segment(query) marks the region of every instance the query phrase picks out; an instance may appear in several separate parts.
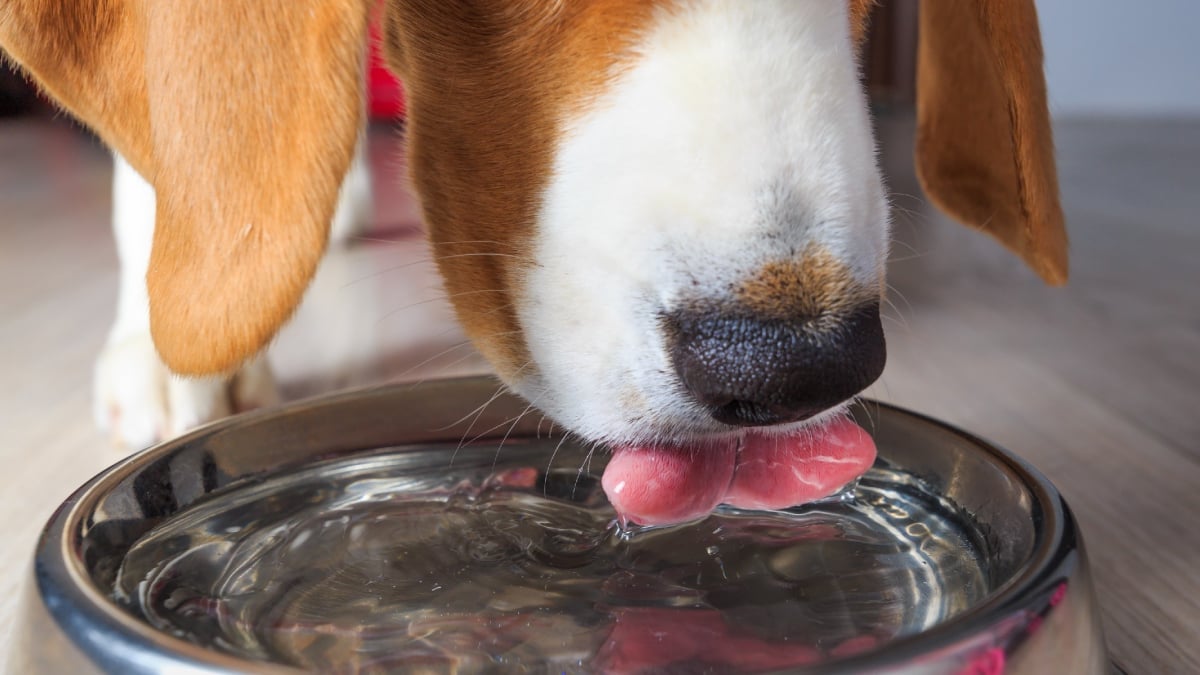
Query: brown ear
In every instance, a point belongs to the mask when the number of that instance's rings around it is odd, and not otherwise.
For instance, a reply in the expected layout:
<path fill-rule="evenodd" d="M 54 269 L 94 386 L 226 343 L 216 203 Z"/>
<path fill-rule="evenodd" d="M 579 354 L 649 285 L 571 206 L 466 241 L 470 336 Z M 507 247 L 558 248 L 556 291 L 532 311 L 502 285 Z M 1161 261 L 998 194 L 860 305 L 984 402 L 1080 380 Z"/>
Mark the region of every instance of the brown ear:
<path fill-rule="evenodd" d="M 151 311 L 151 328 L 158 350 L 169 367 L 185 375 L 229 371 L 264 347 L 296 307 L 322 255 L 341 181 L 349 165 L 360 124 L 366 9 L 363 0 L 259 0 L 233 3 L 208 0 L 91 0 L 65 3 L 54 0 L 10 0 L 0 8 L 0 43 L 49 93 L 123 155 L 155 186 L 157 201 L 155 237 L 147 279 Z"/>
<path fill-rule="evenodd" d="M 989 233 L 1026 261 L 1048 284 L 1064 284 L 1068 273 L 1067 240 L 1059 196 L 1037 18 L 1033 0 L 923 0 L 920 9 L 917 90 L 918 125 L 916 147 L 918 176 L 931 199 L 949 215 Z"/>

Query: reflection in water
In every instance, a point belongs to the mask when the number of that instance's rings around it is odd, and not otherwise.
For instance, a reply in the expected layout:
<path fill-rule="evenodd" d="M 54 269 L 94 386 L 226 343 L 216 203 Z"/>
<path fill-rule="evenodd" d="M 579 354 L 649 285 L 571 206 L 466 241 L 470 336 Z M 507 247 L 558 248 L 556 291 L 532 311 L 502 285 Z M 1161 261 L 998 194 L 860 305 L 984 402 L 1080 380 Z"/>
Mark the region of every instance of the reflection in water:
<path fill-rule="evenodd" d="M 115 598 L 137 616 L 184 639 L 240 656 L 327 671 L 374 671 L 419 665 L 467 673 L 520 667 L 539 672 L 636 671 L 707 664 L 721 671 L 759 671 L 813 663 L 856 653 L 929 627 L 975 604 L 988 590 L 982 543 L 968 540 L 953 506 L 932 498 L 911 478 L 877 466 L 848 495 L 788 512 L 721 512 L 698 523 L 630 532 L 619 532 L 596 475 L 579 474 L 575 468 L 542 470 L 538 453 L 513 453 L 493 470 L 493 448 L 462 451 L 449 471 L 444 450 L 409 452 L 336 462 L 224 492 L 222 498 L 202 501 L 145 535 L 128 553 L 117 578 Z"/>

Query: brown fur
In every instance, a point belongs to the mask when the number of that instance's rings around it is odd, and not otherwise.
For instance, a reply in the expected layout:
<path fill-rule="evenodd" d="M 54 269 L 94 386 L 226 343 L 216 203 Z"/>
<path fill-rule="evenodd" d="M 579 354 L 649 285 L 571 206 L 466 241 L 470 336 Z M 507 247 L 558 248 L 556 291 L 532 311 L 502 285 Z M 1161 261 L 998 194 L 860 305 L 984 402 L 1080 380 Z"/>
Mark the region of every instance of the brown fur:
<path fill-rule="evenodd" d="M 149 103 L 143 68 L 144 20 L 139 6 L 133 6 L 124 0 L 94 0 L 66 3 L 49 0 L 11 0 L 0 5 L 0 45 L 19 64 L 25 67 L 47 93 L 68 111 L 91 126 L 110 143 L 117 143 L 132 165 L 145 173 L 151 163 L 148 135 Z"/>
<path fill-rule="evenodd" d="M 844 263 L 823 247 L 814 244 L 809 246 L 798 259 L 772 262 L 759 269 L 753 277 L 741 283 L 734 293 L 739 311 L 748 311 L 759 317 L 784 320 L 809 320 L 828 317 L 834 320 L 843 318 L 866 303 L 880 298 L 880 289 L 866 286 L 855 281 L 854 276 Z"/>
<path fill-rule="evenodd" d="M 327 227 L 359 127 L 361 62 L 367 7 L 365 0 L 262 0 L 238 3 L 203 0 L 10 0 L 0 5 L 0 42 L 62 105 L 96 130 L 154 185 L 159 199 L 156 233 L 148 280 L 154 337 L 165 362 L 178 373 L 226 372 L 262 348 L 295 308 L 324 248 Z M 468 332 L 501 372 L 512 376 L 529 359 L 512 302 L 530 260 L 532 227 L 562 124 L 602 90 L 654 15 L 685 0 L 389 0 L 386 37 L 389 60 L 408 86 L 412 167 L 446 287 Z M 1032 0 L 923 0 L 918 168 L 928 191 L 948 212 L 999 237 L 1052 283 L 1065 279 L 1066 260 Z M 775 312 L 811 310 L 823 301 L 842 283 L 819 251 L 796 264 L 766 269 L 744 289 L 747 300 Z M 861 42 L 873 0 L 848 0 L 853 39 Z"/>
<path fill-rule="evenodd" d="M 917 171 L 930 198 L 953 217 L 986 231 L 1024 259 L 1048 284 L 1065 284 L 1068 272 L 1066 233 L 1059 198 L 1036 12 L 1032 0 L 925 0 L 921 6 L 918 83 Z"/>
<path fill-rule="evenodd" d="M 514 295 L 531 260 L 529 243 L 540 195 L 548 182 L 555 146 L 564 122 L 591 98 L 599 96 L 628 48 L 654 15 L 671 3 L 640 0 L 574 0 L 558 3 L 535 0 L 492 0 L 451 4 L 440 0 L 396 0 L 390 4 L 387 51 L 409 94 L 408 141 L 413 175 L 447 292 L 465 329 L 501 374 L 513 375 L 530 359 L 515 315 Z"/>
<path fill-rule="evenodd" d="M 878 0 L 848 0 L 849 6 L 849 13 L 851 29 L 851 37 L 854 44 L 859 47 L 865 42 L 871 10 L 876 6 Z"/>
<path fill-rule="evenodd" d="M 0 8 L 0 41 L 64 106 L 89 124 L 153 184 L 158 194 L 155 239 L 148 277 L 152 332 L 163 360 L 177 373 L 202 374 L 231 370 L 263 347 L 296 307 L 322 253 L 341 180 L 348 166 L 360 124 L 362 55 L 366 22 L 365 6 L 357 0 L 292 0 L 273 2 L 229 3 L 200 0 L 93 0 L 77 3 L 19 0 Z"/>

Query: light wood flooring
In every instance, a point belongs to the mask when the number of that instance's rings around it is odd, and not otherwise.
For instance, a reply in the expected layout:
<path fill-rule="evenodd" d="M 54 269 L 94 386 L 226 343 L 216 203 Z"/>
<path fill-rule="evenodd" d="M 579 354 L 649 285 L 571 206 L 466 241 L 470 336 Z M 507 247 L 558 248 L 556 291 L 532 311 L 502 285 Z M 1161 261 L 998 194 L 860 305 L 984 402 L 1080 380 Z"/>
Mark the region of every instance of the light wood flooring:
<path fill-rule="evenodd" d="M 1200 673 L 1200 260 L 1200 122 L 1063 121 L 1058 130 L 1062 187 L 1073 241 L 1072 283 L 1064 289 L 1047 289 L 996 244 L 942 218 L 923 203 L 910 166 L 911 119 L 890 115 L 881 122 L 884 156 L 897 209 L 887 371 L 870 393 L 961 426 L 1023 455 L 1058 484 L 1083 525 L 1112 652 L 1129 673 Z M 90 406 L 91 367 L 115 309 L 116 261 L 109 225 L 111 163 L 101 147 L 63 121 L 0 122 L 0 489 L 0 646 L 2 650 L 36 534 L 53 509 L 70 491 L 120 456 L 92 426 Z M 464 343 L 441 299 L 412 205 L 401 186 L 400 138 L 388 129 L 375 129 L 370 147 L 378 194 L 376 224 L 369 237 L 330 255 L 305 306 L 274 347 L 271 360 L 290 397 L 372 382 L 487 371 L 484 362 Z"/>

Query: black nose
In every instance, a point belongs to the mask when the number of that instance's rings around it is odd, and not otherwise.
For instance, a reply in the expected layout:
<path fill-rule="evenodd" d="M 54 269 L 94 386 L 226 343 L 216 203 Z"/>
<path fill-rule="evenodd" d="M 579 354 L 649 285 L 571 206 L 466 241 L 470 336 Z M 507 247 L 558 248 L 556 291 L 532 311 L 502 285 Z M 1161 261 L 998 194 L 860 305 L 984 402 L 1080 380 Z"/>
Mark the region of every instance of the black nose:
<path fill-rule="evenodd" d="M 811 319 L 779 319 L 716 311 L 681 311 L 663 318 L 673 364 L 685 388 L 721 422 L 737 425 L 761 426 L 805 419 L 852 397 L 879 377 L 886 361 L 886 349 L 879 311 L 877 301 L 841 315 L 826 315 Z"/>

